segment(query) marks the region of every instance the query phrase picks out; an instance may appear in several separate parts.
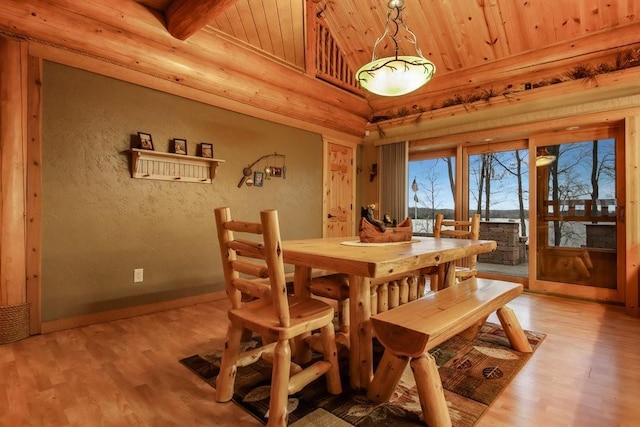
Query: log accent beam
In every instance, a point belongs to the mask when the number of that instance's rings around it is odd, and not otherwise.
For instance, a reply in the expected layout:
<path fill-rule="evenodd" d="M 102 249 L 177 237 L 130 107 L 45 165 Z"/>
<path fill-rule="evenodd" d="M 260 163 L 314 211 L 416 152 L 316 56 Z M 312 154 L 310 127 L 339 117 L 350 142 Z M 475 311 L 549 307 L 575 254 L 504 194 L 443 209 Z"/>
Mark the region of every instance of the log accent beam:
<path fill-rule="evenodd" d="M 165 15 L 168 31 L 175 37 L 181 40 L 185 40 L 209 23 L 230 6 L 234 4 L 237 0 L 173 0 L 166 11 Z"/>
<path fill-rule="evenodd" d="M 198 32 L 186 42 L 178 41 L 167 32 L 161 18 L 140 4 L 126 0 L 100 0 L 74 3 L 72 11 L 66 2 L 34 0 L 7 0 L 0 2 L 0 31 L 27 38 L 31 41 L 53 46 L 156 77 L 180 85 L 267 111 L 273 116 L 272 121 L 280 123 L 281 117 L 291 118 L 349 135 L 362 137 L 370 110 L 365 99 L 345 92 L 308 76 L 298 70 L 273 61 L 218 33 L 205 31 Z"/>
<path fill-rule="evenodd" d="M 447 73 L 436 74 L 432 81 L 420 89 L 402 98 L 402 105 L 398 104 L 399 99 L 376 96 L 370 96 L 370 102 L 375 116 L 385 114 L 390 110 L 404 106 L 421 105 L 428 108 L 430 105 L 424 105 L 425 99 L 431 100 L 452 98 L 456 95 L 466 97 L 472 89 L 490 88 L 500 92 L 510 84 L 516 86 L 528 82 L 533 83 L 561 75 L 577 64 L 588 64 L 609 57 L 614 57 L 619 52 L 627 50 L 637 45 L 640 31 L 640 21 L 630 24 L 590 34 L 575 40 L 554 44 L 532 52 L 528 52 L 485 63 L 478 66 Z"/>

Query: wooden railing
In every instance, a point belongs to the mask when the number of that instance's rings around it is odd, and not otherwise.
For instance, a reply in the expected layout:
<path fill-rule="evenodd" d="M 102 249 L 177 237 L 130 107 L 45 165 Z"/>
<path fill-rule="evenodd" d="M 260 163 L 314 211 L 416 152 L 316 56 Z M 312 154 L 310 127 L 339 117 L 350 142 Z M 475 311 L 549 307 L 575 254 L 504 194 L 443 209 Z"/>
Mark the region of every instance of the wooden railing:
<path fill-rule="evenodd" d="M 568 221 L 591 222 L 614 222 L 616 219 L 616 199 L 599 199 L 594 201 L 585 199 L 569 199 L 567 200 L 544 201 L 544 212 L 543 219 L 546 221 Z"/>
<path fill-rule="evenodd" d="M 317 77 L 343 89 L 358 93 L 360 92 L 359 86 L 355 78 L 355 73 L 345 60 L 344 55 L 332 36 L 329 30 L 320 22 L 318 22 L 316 45 L 316 75 Z"/>

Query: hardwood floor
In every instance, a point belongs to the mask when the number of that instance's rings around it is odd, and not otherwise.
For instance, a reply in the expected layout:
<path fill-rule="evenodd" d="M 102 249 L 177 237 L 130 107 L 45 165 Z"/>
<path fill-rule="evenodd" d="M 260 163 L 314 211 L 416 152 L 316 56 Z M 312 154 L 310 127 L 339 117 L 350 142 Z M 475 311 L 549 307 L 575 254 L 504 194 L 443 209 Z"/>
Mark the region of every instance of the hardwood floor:
<path fill-rule="evenodd" d="M 178 363 L 177 359 L 223 346 L 227 304 L 224 300 L 29 338 L 15 343 L 0 345 L 0 426 L 7 426 L 135 426 L 192 426 L 257 426 L 262 425 L 233 403 L 220 404 L 215 402 L 213 389 Z M 640 320 L 626 316 L 620 307 L 559 298 L 526 294 L 510 303 L 524 328 L 546 333 L 547 337 L 531 359 L 480 421 L 479 426 L 637 426 L 640 419 L 640 351 Z"/>

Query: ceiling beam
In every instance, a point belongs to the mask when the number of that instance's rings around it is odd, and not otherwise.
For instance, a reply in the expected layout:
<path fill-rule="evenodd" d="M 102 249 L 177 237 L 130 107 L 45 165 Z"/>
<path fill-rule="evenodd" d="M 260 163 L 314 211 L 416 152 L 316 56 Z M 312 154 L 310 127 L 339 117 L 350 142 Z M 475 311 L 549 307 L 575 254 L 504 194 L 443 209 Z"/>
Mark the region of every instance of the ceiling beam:
<path fill-rule="evenodd" d="M 241 105 L 248 105 L 250 110 L 262 109 L 270 121 L 281 123 L 284 116 L 290 126 L 292 120 L 358 137 L 363 135 L 370 109 L 363 98 L 338 89 L 289 67 L 284 66 L 215 32 L 200 31 L 187 42 L 178 41 L 168 33 L 158 16 L 142 5 L 130 0 L 96 0 L 73 3 L 73 10 L 67 9 L 68 3 L 62 0 L 1 0 L 0 5 L 0 33 L 29 39 L 31 45 L 40 44 L 66 50 L 70 53 L 91 57 L 186 87 L 190 91 L 199 91 L 216 106 L 219 100 L 225 99 L 225 108 L 247 112 Z M 119 13 L 104 13 L 115 9 Z"/>
<path fill-rule="evenodd" d="M 185 40 L 203 27 L 207 25 L 230 6 L 234 4 L 237 0 L 173 0 L 165 12 L 165 17 L 169 33 L 180 40 Z"/>

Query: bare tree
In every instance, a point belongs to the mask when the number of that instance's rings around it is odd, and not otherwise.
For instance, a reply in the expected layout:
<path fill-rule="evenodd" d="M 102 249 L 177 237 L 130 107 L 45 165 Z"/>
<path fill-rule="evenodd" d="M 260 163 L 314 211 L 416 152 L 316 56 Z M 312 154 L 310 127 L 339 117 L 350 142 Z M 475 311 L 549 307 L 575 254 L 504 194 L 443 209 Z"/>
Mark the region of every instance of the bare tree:
<path fill-rule="evenodd" d="M 523 180 L 523 164 L 526 154 L 526 150 L 514 150 L 515 169 L 504 163 L 496 156 L 495 161 L 504 169 L 505 173 L 508 173 L 516 177 L 517 183 L 517 188 L 520 224 L 521 230 L 521 235 L 526 238 L 527 234 L 527 213 L 524 206 L 525 194 Z M 521 158 L 521 151 L 524 153 Z"/>

